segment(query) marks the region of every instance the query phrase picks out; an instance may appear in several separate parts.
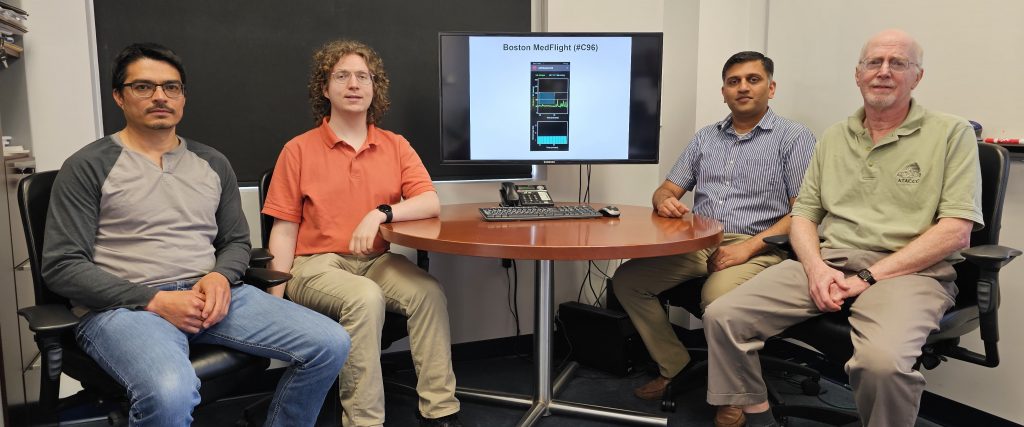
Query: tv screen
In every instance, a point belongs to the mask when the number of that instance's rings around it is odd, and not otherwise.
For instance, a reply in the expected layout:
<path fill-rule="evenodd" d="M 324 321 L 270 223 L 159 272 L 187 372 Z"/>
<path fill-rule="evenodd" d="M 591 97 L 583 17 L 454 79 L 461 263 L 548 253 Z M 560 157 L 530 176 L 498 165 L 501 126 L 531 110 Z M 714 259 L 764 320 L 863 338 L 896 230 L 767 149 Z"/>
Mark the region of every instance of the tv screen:
<path fill-rule="evenodd" d="M 660 130 L 660 105 L 663 37 L 661 33 L 455 33 L 439 34 L 441 158 L 443 164 L 506 163 L 533 164 L 658 163 Z"/>

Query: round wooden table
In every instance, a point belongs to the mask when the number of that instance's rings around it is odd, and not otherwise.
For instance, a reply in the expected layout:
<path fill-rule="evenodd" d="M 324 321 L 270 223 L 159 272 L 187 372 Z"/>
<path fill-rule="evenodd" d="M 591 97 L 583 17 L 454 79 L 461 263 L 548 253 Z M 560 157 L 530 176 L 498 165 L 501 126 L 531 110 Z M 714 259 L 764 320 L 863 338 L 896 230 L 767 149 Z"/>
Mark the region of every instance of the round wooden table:
<path fill-rule="evenodd" d="M 555 379 L 553 387 L 551 379 L 551 338 L 553 314 L 553 261 L 640 258 L 685 253 L 710 247 L 722 241 L 723 226 L 715 220 L 690 214 L 680 218 L 665 218 L 657 216 L 650 207 L 618 205 L 621 215 L 617 218 L 568 219 L 489 222 L 482 219 L 479 208 L 494 207 L 494 203 L 443 205 L 439 218 L 384 224 L 380 228 L 384 239 L 392 243 L 416 249 L 443 253 L 483 257 L 536 260 L 536 329 L 535 333 L 536 387 L 534 397 L 459 387 L 458 396 L 501 403 L 526 406 L 530 408 L 520 421 L 518 426 L 532 426 L 543 416 L 560 413 L 647 425 L 667 426 L 667 419 L 636 412 L 551 399 L 568 381 L 577 366 L 574 362 Z M 595 209 L 609 204 L 593 203 Z"/>

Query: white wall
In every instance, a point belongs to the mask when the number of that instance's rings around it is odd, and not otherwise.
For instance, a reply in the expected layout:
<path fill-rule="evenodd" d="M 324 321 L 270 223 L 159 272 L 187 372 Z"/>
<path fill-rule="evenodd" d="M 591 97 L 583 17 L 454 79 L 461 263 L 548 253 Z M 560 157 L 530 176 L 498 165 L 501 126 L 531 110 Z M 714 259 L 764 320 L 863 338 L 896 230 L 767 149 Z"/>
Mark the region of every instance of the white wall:
<path fill-rule="evenodd" d="M 721 69 L 725 62 L 732 54 L 746 50 L 763 51 L 765 42 L 766 20 L 766 0 L 729 0 L 709 1 L 700 1 L 699 28 L 697 60 L 699 65 L 696 86 L 696 104 L 695 125 L 697 129 L 722 119 L 730 113 L 721 93 L 722 84 Z"/>
<path fill-rule="evenodd" d="M 23 7 L 29 14 L 28 26 L 30 30 L 24 38 L 25 46 L 26 85 L 28 92 L 28 119 L 31 129 L 32 147 L 38 170 L 58 169 L 65 159 L 78 149 L 102 135 L 97 123 L 98 113 L 93 103 L 95 95 L 89 32 L 90 21 L 86 18 L 91 4 L 83 0 L 24 0 Z M 109 78 L 101 82 L 102 87 L 109 87 Z"/>
<path fill-rule="evenodd" d="M 853 73 L 862 45 L 871 34 L 887 28 L 902 28 L 914 35 L 924 48 L 924 76 L 914 95 L 926 107 L 979 121 L 985 128 L 984 136 L 1024 137 L 1024 108 L 1019 99 L 1024 93 L 1024 80 L 1017 77 L 1024 65 L 1021 44 L 1024 39 L 1024 27 L 1019 25 L 1019 17 L 1024 15 L 1024 2 L 1013 0 L 944 1 L 912 0 L 899 1 L 863 0 L 856 2 L 837 0 L 770 0 L 767 52 L 776 62 L 776 74 L 781 81 L 774 105 L 792 118 L 804 122 L 819 135 L 828 126 L 850 115 L 863 102 L 854 83 Z M 1013 278 L 1024 277 L 1024 262 L 1017 260 L 1003 272 L 1002 307 L 1000 311 L 1002 365 L 992 370 L 952 359 L 933 371 L 925 371 L 929 391 L 1018 423 L 1024 423 L 1024 407 L 1020 403 L 1024 385 L 1024 336 L 1015 328 L 1024 323 L 1024 312 L 1016 308 L 1024 302 L 1024 289 Z M 1014 221 L 1024 213 L 1021 189 L 1024 185 L 1024 166 L 1014 161 L 1004 216 L 1001 244 L 1024 249 L 1024 229 Z M 965 338 L 963 344 L 976 351 L 983 349 L 976 333 Z"/>

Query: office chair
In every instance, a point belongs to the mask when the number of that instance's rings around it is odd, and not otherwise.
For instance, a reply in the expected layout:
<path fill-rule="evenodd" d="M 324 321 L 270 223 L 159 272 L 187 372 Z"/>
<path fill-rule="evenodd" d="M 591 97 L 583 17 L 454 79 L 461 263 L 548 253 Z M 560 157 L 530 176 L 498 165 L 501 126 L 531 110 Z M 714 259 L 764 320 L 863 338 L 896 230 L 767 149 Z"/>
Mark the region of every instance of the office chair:
<path fill-rule="evenodd" d="M 932 369 L 949 358 L 956 359 L 986 367 L 995 367 L 999 364 L 997 311 L 1000 302 L 999 281 L 999 270 L 1022 253 L 1018 250 L 998 245 L 1009 167 L 1009 152 L 1004 148 L 994 144 L 978 143 L 982 176 L 982 212 L 986 227 L 971 234 L 971 247 L 960 252 L 967 260 L 954 265 L 957 273 L 956 285 L 959 289 L 954 305 L 940 320 L 939 329 L 930 334 L 913 369 Z M 797 340 L 811 346 L 822 354 L 826 363 L 841 367 L 852 357 L 853 350 L 848 319 L 850 315 L 848 307 L 840 311 L 815 317 L 786 329 L 780 336 Z M 780 418 L 794 417 L 841 425 L 859 421 L 858 414 L 854 411 L 835 408 L 808 407 L 782 404 L 773 407 L 773 412 Z M 959 345 L 960 337 L 979 328 L 985 351 L 980 354 Z M 788 236 L 774 236 L 765 242 L 788 245 Z"/>
<path fill-rule="evenodd" d="M 27 176 L 19 182 L 17 194 L 28 250 L 35 294 L 35 306 L 22 308 L 17 312 L 27 320 L 29 328 L 34 334 L 41 356 L 41 379 L 39 407 L 42 417 L 56 419 L 59 410 L 84 401 L 121 402 L 123 408 L 127 409 L 126 393 L 124 388 L 106 374 L 99 365 L 78 346 L 73 333 L 80 320 L 71 313 L 69 300 L 49 290 L 41 274 L 41 266 L 45 221 L 48 211 L 50 194 L 57 171 L 46 171 Z M 267 368 L 270 360 L 214 345 L 191 345 L 190 359 L 201 382 L 201 405 L 212 402 L 236 390 L 250 378 Z M 250 268 L 243 280 L 263 289 L 287 281 L 290 275 Z M 84 390 L 64 401 L 58 401 L 60 378 L 62 372 L 79 381 Z M 127 421 L 120 412 L 109 415 L 109 421 L 115 425 Z"/>
<path fill-rule="evenodd" d="M 662 396 L 661 409 L 667 412 L 674 412 L 676 406 L 675 397 L 683 391 L 704 383 L 707 375 L 707 348 L 687 348 L 692 356 L 696 356 L 673 380 L 666 388 Z M 820 373 L 812 368 L 798 362 L 779 358 L 763 353 L 760 357 L 762 370 L 787 376 L 797 375 L 803 378 L 800 382 L 801 392 L 812 397 L 820 392 Z M 701 319 L 703 311 L 700 305 L 702 288 L 706 278 L 694 278 L 657 295 L 664 307 L 674 306 L 682 308 L 696 317 Z M 784 402 L 780 394 L 769 384 L 768 389 L 769 398 L 773 403 Z"/>

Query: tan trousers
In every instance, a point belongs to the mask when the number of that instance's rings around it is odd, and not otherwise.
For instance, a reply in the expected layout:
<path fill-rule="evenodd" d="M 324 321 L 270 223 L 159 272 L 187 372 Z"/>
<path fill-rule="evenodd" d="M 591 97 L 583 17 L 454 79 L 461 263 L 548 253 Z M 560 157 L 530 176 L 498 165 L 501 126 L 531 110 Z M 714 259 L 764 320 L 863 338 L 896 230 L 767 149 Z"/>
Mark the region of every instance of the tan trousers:
<path fill-rule="evenodd" d="M 690 360 L 689 354 L 674 332 L 667 314 L 658 299 L 657 295 L 690 279 L 707 276 L 701 292 L 701 307 L 705 307 L 712 301 L 735 288 L 766 268 L 782 261 L 784 257 L 780 251 L 773 249 L 754 257 L 747 262 L 708 275 L 707 260 L 718 248 L 714 247 L 690 253 L 660 257 L 632 259 L 620 266 L 616 271 L 612 280 L 615 293 L 634 324 L 653 359 L 658 365 L 661 376 L 673 378 Z M 752 237 L 748 235 L 728 233 L 723 236 L 722 246 L 740 243 Z"/>
<path fill-rule="evenodd" d="M 404 257 L 389 252 L 375 257 L 344 256 L 331 253 L 297 257 L 292 268 L 293 279 L 288 282 L 286 292 L 291 300 L 338 320 L 350 334 L 352 346 L 349 356 L 340 373 L 340 400 L 344 411 L 343 426 L 381 426 L 385 420 L 385 403 L 380 362 L 381 336 L 386 310 L 407 315 L 411 352 L 418 380 L 416 388 L 419 396 L 419 411 L 425 418 L 439 418 L 459 411 L 460 405 L 455 395 L 456 382 L 451 363 L 449 318 L 444 293 L 435 279 Z"/>
<path fill-rule="evenodd" d="M 912 369 L 930 332 L 937 329 L 942 315 L 953 305 L 955 272 L 949 263 L 940 262 L 922 272 L 879 281 L 857 297 L 851 307 L 849 317 L 854 354 L 845 366 L 854 390 L 854 398 L 863 424 L 869 426 L 911 426 L 915 424 L 925 380 L 922 374 Z M 750 405 L 768 401 L 757 354 L 766 339 L 801 321 L 821 314 L 809 296 L 807 278 L 800 263 L 788 260 L 763 272 L 738 289 L 709 305 L 703 318 L 709 349 L 709 374 L 707 400 L 712 405 Z M 848 274 L 868 267 L 888 254 L 861 250 L 822 249 L 822 255 L 828 264 Z"/>

